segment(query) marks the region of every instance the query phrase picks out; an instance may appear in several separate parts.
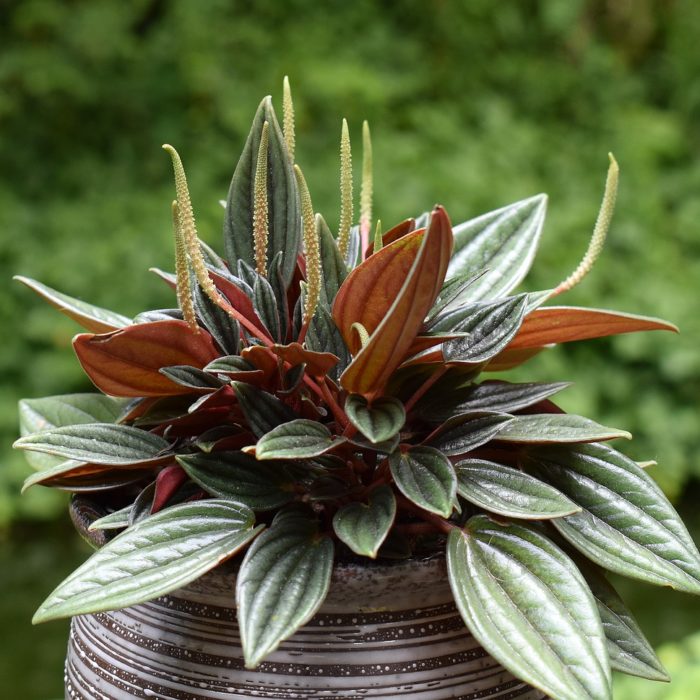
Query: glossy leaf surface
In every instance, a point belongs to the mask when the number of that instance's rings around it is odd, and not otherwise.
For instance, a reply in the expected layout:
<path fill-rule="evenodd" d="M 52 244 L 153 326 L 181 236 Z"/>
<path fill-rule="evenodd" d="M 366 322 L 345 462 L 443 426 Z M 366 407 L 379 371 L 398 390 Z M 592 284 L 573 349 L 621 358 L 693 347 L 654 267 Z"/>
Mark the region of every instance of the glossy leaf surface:
<path fill-rule="evenodd" d="M 470 288 L 470 297 L 472 301 L 498 298 L 506 295 L 519 284 L 529 270 L 538 246 L 544 220 L 547 199 L 545 195 L 537 195 L 486 214 L 454 227 L 455 249 L 447 273 L 448 280 L 458 276 L 469 276 L 478 274 L 485 269 L 489 270 Z"/>
<path fill-rule="evenodd" d="M 247 507 L 224 500 L 210 500 L 177 505 L 142 520 L 108 543 L 57 587 L 35 614 L 33 623 L 93 612 L 117 609 L 144 602 L 177 589 L 196 579 L 235 553 L 255 536 L 261 528 L 253 529 L 254 515 Z"/>
<path fill-rule="evenodd" d="M 236 599 L 243 652 L 247 668 L 254 668 L 285 639 L 289 637 L 307 622 L 318 609 L 326 595 L 332 570 L 334 549 L 332 540 L 319 532 L 317 525 L 308 511 L 292 508 L 279 512 L 270 529 L 257 538 L 246 554 L 237 577 Z"/>
<path fill-rule="evenodd" d="M 277 426 L 261 437 L 258 441 L 255 449 L 255 453 L 258 460 L 278 459 L 307 459 L 319 456 L 331 450 L 344 441 L 344 439 L 333 438 L 330 432 L 326 426 L 316 421 L 305 419 L 297 419 Z"/>
<path fill-rule="evenodd" d="M 373 490 L 370 494 L 367 503 L 353 502 L 344 506 L 337 511 L 333 518 L 333 528 L 339 539 L 358 555 L 376 558 L 378 551 L 387 536 L 396 516 L 396 501 L 390 486 L 382 485 Z"/>
<path fill-rule="evenodd" d="M 287 423 L 297 418 L 292 410 L 275 396 L 249 384 L 241 382 L 232 382 L 239 403 L 253 432 L 257 437 L 261 437 L 277 426 Z"/>
<path fill-rule="evenodd" d="M 512 421 L 513 417 L 509 415 L 492 412 L 478 412 L 474 413 L 461 415 L 449 420 L 435 432 L 433 436 L 428 438 L 428 444 L 436 448 L 448 456 L 454 456 L 466 453 L 488 442 L 496 437 L 506 425 Z"/>
<path fill-rule="evenodd" d="M 188 393 L 188 389 L 176 384 L 160 373 L 159 368 L 176 365 L 187 365 L 201 368 L 220 355 L 207 332 L 194 333 L 184 321 L 172 320 L 134 325 L 112 333 L 102 335 L 80 334 L 73 339 L 74 349 L 85 372 L 97 387 L 107 395 L 128 397 L 173 395 Z"/>
<path fill-rule="evenodd" d="M 458 462 L 455 466 L 458 493 L 472 503 L 494 513 L 515 518 L 540 520 L 561 517 L 579 511 L 579 507 L 568 498 L 548 484 L 516 469 L 486 460 L 472 459 Z"/>
<path fill-rule="evenodd" d="M 569 443 L 602 441 L 618 438 L 631 438 L 631 434 L 625 431 L 603 426 L 587 418 L 570 414 L 546 414 L 516 415 L 499 433 L 497 439 L 500 441 L 522 443 Z"/>
<path fill-rule="evenodd" d="M 406 451 L 392 454 L 389 458 L 392 477 L 400 491 L 412 502 L 425 510 L 447 517 L 451 514 L 456 494 L 457 484 L 455 473 L 451 463 L 440 451 L 431 447 L 412 447 Z"/>
<path fill-rule="evenodd" d="M 593 597 L 578 569 L 551 541 L 533 530 L 520 525 L 497 525 L 483 515 L 469 519 L 464 531 L 455 528 L 449 533 L 447 551 L 448 575 L 457 606 L 468 628 L 489 653 L 515 675 L 547 693 L 553 700 L 606 700 L 611 698 L 609 665 L 605 639 Z"/>
<path fill-rule="evenodd" d="M 471 312 L 456 325 L 455 331 L 467 333 L 466 337 L 446 342 L 443 346 L 443 356 L 446 362 L 464 362 L 475 363 L 484 362 L 492 358 L 505 348 L 515 335 L 521 325 L 527 302 L 527 294 L 500 301 L 476 305 L 470 308 Z"/>
<path fill-rule="evenodd" d="M 448 395 L 441 395 L 434 400 L 425 403 L 421 408 L 421 416 L 432 423 L 444 421 L 458 414 L 481 411 L 504 412 L 514 412 L 531 406 L 566 388 L 570 384 L 565 382 L 555 383 L 513 383 L 501 381 L 486 381 L 473 384 L 464 390 L 452 392 L 452 396 Z"/>
<path fill-rule="evenodd" d="M 232 179 L 228 195 L 224 225 L 224 240 L 226 255 L 232 266 L 240 259 L 254 267 L 253 235 L 254 183 L 258 152 L 264 121 L 268 122 L 269 143 L 267 160 L 268 180 L 267 195 L 269 227 L 268 250 L 268 263 L 278 251 L 283 251 L 282 273 L 287 285 L 292 280 L 301 238 L 301 218 L 299 210 L 299 195 L 290 157 L 269 96 L 261 102 L 254 119 L 252 127 Z"/>
<path fill-rule="evenodd" d="M 177 460 L 190 478 L 213 496 L 229 499 L 244 504 L 254 510 L 268 510 L 277 508 L 289 502 L 293 496 L 290 478 L 279 465 L 261 464 L 251 456 L 239 451 L 225 451 L 208 454 L 198 454 L 178 456 Z"/>
<path fill-rule="evenodd" d="M 21 276 L 15 276 L 14 279 L 21 282 L 41 296 L 52 306 L 80 324 L 84 328 L 94 333 L 106 333 L 130 325 L 132 320 L 122 315 L 85 302 L 57 291 L 35 280 Z"/>
<path fill-rule="evenodd" d="M 57 427 L 98 422 L 103 423 L 116 422 L 120 416 L 125 402 L 95 393 L 84 393 L 53 396 L 34 399 L 24 399 L 19 402 L 19 418 L 21 435 L 24 436 Z M 26 458 L 34 469 L 45 469 L 59 463 L 60 459 L 44 453 L 26 452 Z"/>
<path fill-rule="evenodd" d="M 366 437 L 373 443 L 381 443 L 388 440 L 397 434 L 404 425 L 406 418 L 405 410 L 403 404 L 397 399 L 385 397 L 377 399 L 370 404 L 360 395 L 349 395 L 345 404 L 345 411 L 352 424 Z"/>
<path fill-rule="evenodd" d="M 658 681 L 670 681 L 669 676 L 626 605 L 606 578 L 595 568 L 589 565 L 579 566 L 594 596 L 607 641 L 607 647 L 612 669 L 631 675 Z"/>
<path fill-rule="evenodd" d="M 532 459 L 540 475 L 581 507 L 582 512 L 552 522 L 571 544 L 588 557 L 605 568 L 623 575 L 693 593 L 700 594 L 700 555 L 680 518 L 656 483 L 633 461 L 607 445 L 592 444 L 566 447 L 532 449 Z"/>
<path fill-rule="evenodd" d="M 163 453 L 170 448 L 170 443 L 161 437 L 135 427 L 101 423 L 92 423 L 60 427 L 21 438 L 14 443 L 17 448 L 42 452 L 73 460 L 114 466 L 152 463 L 164 460 Z"/>

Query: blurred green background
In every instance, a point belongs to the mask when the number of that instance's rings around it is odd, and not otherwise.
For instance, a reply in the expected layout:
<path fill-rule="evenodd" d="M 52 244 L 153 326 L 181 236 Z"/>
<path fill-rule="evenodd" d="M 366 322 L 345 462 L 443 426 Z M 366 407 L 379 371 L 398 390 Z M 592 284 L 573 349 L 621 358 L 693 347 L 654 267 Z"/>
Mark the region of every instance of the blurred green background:
<path fill-rule="evenodd" d="M 296 0 L 130 0 L 6 0 L 0 3 L 0 299 L 2 393 L 0 399 L 0 612 L 3 626 L 0 687 L 9 697 L 36 700 L 60 696 L 65 626 L 28 627 L 31 611 L 85 553 L 67 528 L 62 495 L 40 489 L 17 495 L 29 468 L 9 447 L 16 433 L 18 398 L 91 389 L 73 357 L 69 340 L 79 329 L 9 278 L 19 273 L 127 315 L 172 303 L 168 289 L 146 270 L 149 266 L 173 267 L 169 208 L 173 193 L 169 163 L 159 145 L 174 143 L 186 164 L 202 238 L 217 248 L 221 229 L 220 205 L 258 102 L 268 92 L 279 102 L 283 74 L 290 75 L 297 109 L 297 157 L 310 184 L 316 207 L 334 227 L 338 216 L 338 145 L 341 117 L 347 117 L 357 146 L 362 119 L 369 119 L 374 136 L 376 212 L 386 227 L 441 202 L 456 222 L 544 190 L 551 196 L 542 250 L 527 284 L 530 289 L 552 287 L 573 269 L 585 249 L 600 199 L 610 150 L 623 168 L 619 202 L 607 249 L 592 275 L 564 301 L 665 317 L 681 326 L 681 336 L 655 333 L 558 348 L 533 360 L 519 378 L 574 381 L 561 400 L 565 408 L 636 433 L 626 451 L 637 459 L 658 459 L 651 473 L 691 520 L 697 511 L 700 443 L 700 315 L 697 310 L 700 270 L 700 4 L 695 0 L 395 0 L 391 3 Z M 624 587 L 652 642 L 660 646 L 674 678 L 672 686 L 620 681 L 615 698 L 692 700 L 700 690 L 700 605 L 689 597 L 639 586 Z"/>

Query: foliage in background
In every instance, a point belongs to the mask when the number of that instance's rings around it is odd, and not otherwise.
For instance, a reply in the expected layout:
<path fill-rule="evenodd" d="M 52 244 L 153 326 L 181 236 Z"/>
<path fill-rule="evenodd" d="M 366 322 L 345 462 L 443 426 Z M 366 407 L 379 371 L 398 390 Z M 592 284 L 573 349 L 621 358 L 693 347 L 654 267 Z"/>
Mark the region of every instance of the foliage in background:
<path fill-rule="evenodd" d="M 458 221 L 544 190 L 550 194 L 550 211 L 541 254 L 531 280 L 533 290 L 558 282 L 580 258 L 595 217 L 607 152 L 613 150 L 622 167 L 621 193 L 607 253 L 585 285 L 571 294 L 570 304 L 607 306 L 666 317 L 680 325 L 682 337 L 623 337 L 555 351 L 529 364 L 529 378 L 573 377 L 578 385 L 568 390 L 564 407 L 634 431 L 634 457 L 661 461 L 652 473 L 673 497 L 698 464 L 697 397 L 700 393 L 699 323 L 692 286 L 700 277 L 700 132 L 700 54 L 693 49 L 700 31 L 700 6 L 691 0 L 624 3 L 603 0 L 500 2 L 449 3 L 405 0 L 389 4 L 260 0 L 254 4 L 216 0 L 198 2 L 21 0 L 10 4 L 0 28 L 0 152 L 4 175 L 0 190 L 0 322 L 7 333 L 0 345 L 2 465 L 0 473 L 0 523 L 14 517 L 52 517 L 59 506 L 41 489 L 18 500 L 19 485 L 28 472 L 21 455 L 9 455 L 9 445 L 16 432 L 16 398 L 90 389 L 66 348 L 78 327 L 34 303 L 28 292 L 8 280 L 16 271 L 128 315 L 166 302 L 167 292 L 146 266 L 170 267 L 169 170 L 159 144 L 177 143 L 188 167 L 202 238 L 216 245 L 220 235 L 220 204 L 261 87 L 277 84 L 289 72 L 299 95 L 298 131 L 315 206 L 323 213 L 337 212 L 337 183 L 329 177 L 341 125 L 328 115 L 345 114 L 358 144 L 362 118 L 382 126 L 374 132 L 378 215 L 388 228 L 413 207 L 418 214 L 440 200 Z"/>

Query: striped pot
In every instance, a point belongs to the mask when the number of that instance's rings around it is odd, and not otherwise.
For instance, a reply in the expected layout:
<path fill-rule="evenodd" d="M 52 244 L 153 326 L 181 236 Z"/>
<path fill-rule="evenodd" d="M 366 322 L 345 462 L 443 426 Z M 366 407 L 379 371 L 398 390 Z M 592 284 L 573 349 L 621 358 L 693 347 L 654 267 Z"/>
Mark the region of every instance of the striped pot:
<path fill-rule="evenodd" d="M 76 617 L 72 621 L 65 672 L 65 698 L 92 700 L 139 698 L 190 700 L 247 698 L 294 699 L 335 698 L 339 699 L 404 698 L 439 700 L 449 698 L 538 700 L 546 697 L 509 674 L 483 650 L 466 629 L 452 601 L 443 557 L 388 564 L 337 564 L 334 570 L 329 595 L 316 616 L 253 671 L 244 669 L 234 603 L 235 568 L 228 564 L 167 596 L 118 611 Z"/>

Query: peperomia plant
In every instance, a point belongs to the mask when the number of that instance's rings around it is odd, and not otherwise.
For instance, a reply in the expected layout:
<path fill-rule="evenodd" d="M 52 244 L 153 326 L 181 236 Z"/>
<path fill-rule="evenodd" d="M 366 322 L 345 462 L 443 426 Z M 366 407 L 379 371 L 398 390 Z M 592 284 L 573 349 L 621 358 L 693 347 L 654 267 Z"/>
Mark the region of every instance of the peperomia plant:
<path fill-rule="evenodd" d="M 609 698 L 611 668 L 657 680 L 668 677 L 626 607 L 605 578 L 603 569 L 693 593 L 700 593 L 700 555 L 675 511 L 643 468 L 608 444 L 630 434 L 563 411 L 551 399 L 566 383 L 510 383 L 488 375 L 518 366 L 553 344 L 645 330 L 676 330 L 665 321 L 604 310 L 545 304 L 583 279 L 602 247 L 614 205 L 618 170 L 612 157 L 600 213 L 589 249 L 577 271 L 551 291 L 514 293 L 532 263 L 542 229 L 547 198 L 540 194 L 452 227 L 442 206 L 383 232 L 373 220 L 371 145 L 366 123 L 363 130 L 363 173 L 359 222 L 354 225 L 350 143 L 346 122 L 341 129 L 340 225 L 336 236 L 314 208 L 301 170 L 295 163 L 293 107 L 285 80 L 283 129 L 279 125 L 269 97 L 260 104 L 224 204 L 224 259 L 199 240 L 182 162 L 170 145 L 177 191 L 172 207 L 176 249 L 176 274 L 156 271 L 176 292 L 177 308 L 143 312 L 133 319 L 84 303 L 27 278 L 19 279 L 87 329 L 73 343 L 80 364 L 100 392 L 23 400 L 20 409 L 23 437 L 17 441 L 37 470 L 26 482 L 75 492 L 98 492 L 111 511 L 90 527 L 115 535 L 52 593 L 35 615 L 34 622 L 133 605 L 175 590 L 242 552 L 235 593 L 245 661 L 251 669 L 310 619 L 325 598 L 335 560 L 428 556 L 445 551 L 450 584 L 465 624 L 484 647 L 514 674 L 557 699 Z"/>

